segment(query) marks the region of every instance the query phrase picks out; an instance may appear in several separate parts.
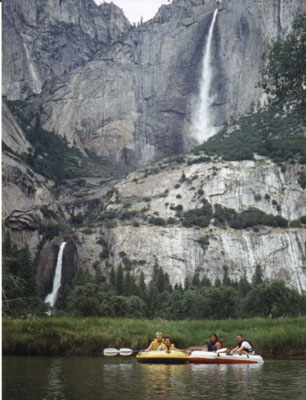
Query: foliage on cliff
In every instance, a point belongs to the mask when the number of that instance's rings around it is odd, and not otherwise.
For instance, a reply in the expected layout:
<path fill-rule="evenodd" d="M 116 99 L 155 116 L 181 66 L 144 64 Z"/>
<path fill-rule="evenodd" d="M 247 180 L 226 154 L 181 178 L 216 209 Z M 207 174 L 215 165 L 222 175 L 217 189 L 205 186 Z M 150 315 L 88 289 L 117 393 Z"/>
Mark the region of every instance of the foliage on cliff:
<path fill-rule="evenodd" d="M 74 179 L 86 176 L 97 176 L 101 177 L 105 174 L 109 174 L 110 171 L 119 173 L 108 159 L 92 155 L 86 156 L 82 155 L 78 149 L 69 146 L 66 139 L 44 129 L 42 126 L 39 113 L 34 116 L 35 123 L 31 124 L 29 120 L 24 113 L 25 101 L 6 101 L 9 107 L 27 138 L 34 148 L 34 151 L 23 155 L 24 161 L 36 172 L 57 183 L 61 183 L 64 179 Z M 6 146 L 5 150 L 10 151 Z"/>
<path fill-rule="evenodd" d="M 228 161 L 253 160 L 255 154 L 271 158 L 275 162 L 297 161 L 302 164 L 306 164 L 306 147 L 305 126 L 301 121 L 305 117 L 305 113 L 295 111 L 285 112 L 278 106 L 274 106 L 262 111 L 242 117 L 231 126 L 222 130 L 214 136 L 197 148 L 196 151 L 202 150 L 209 156 L 217 155 Z"/>
<path fill-rule="evenodd" d="M 284 38 L 274 42 L 264 54 L 265 65 L 262 71 L 262 80 L 261 85 L 266 93 L 270 95 L 271 102 L 283 106 L 289 102 L 290 106 L 300 109 L 305 112 L 306 104 L 306 14 L 297 19 L 294 23 L 292 32 Z"/>
<path fill-rule="evenodd" d="M 18 250 L 16 246 L 12 244 L 8 233 L 5 233 L 2 249 L 3 250 L 2 271 L 2 301 L 3 307 L 2 311 L 5 316 L 19 317 L 29 314 L 40 314 L 45 310 L 45 306 L 42 300 L 38 295 L 36 280 L 35 275 L 34 264 L 31 258 L 29 250 L 27 247 Z"/>

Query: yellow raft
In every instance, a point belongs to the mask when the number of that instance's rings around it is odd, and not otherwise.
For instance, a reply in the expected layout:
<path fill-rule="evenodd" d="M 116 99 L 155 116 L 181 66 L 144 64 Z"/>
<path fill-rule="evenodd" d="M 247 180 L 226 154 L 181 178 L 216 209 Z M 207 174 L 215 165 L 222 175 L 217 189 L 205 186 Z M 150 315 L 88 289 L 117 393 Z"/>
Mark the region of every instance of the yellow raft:
<path fill-rule="evenodd" d="M 169 353 L 165 351 L 155 351 L 141 352 L 138 354 L 136 358 L 138 362 L 143 363 L 151 363 L 174 364 L 183 364 L 187 363 L 188 359 L 188 356 L 184 353 L 178 350 L 173 350 L 169 352 Z"/>

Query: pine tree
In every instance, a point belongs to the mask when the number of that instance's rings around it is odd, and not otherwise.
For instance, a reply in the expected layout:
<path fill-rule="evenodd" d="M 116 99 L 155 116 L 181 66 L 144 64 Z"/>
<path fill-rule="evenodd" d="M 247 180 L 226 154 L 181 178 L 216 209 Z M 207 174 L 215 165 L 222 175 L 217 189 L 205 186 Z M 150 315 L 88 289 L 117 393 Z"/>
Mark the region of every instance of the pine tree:
<path fill-rule="evenodd" d="M 228 274 L 228 268 L 229 267 L 225 266 L 223 268 L 224 275 L 223 273 L 223 280 L 222 282 L 223 286 L 230 286 L 232 282 L 231 281 Z"/>
<path fill-rule="evenodd" d="M 115 289 L 116 285 L 116 276 L 115 271 L 113 266 L 112 265 L 111 270 L 109 276 L 109 281 L 110 285 L 114 287 Z"/>
<path fill-rule="evenodd" d="M 144 300 L 146 301 L 147 297 L 147 287 L 145 283 L 145 277 L 143 271 L 142 271 L 140 275 L 138 289 L 139 296 Z"/>
<path fill-rule="evenodd" d="M 123 293 L 123 284 L 124 280 L 122 264 L 120 264 L 117 270 L 116 277 L 116 283 L 115 285 L 117 294 L 120 295 L 124 294 Z"/>
<path fill-rule="evenodd" d="M 200 287 L 200 283 L 199 274 L 198 272 L 195 272 L 194 277 L 193 275 L 192 281 L 191 283 L 194 288 L 196 288 Z"/>
<path fill-rule="evenodd" d="M 254 274 L 252 278 L 252 285 L 260 285 L 263 281 L 261 265 L 260 267 L 259 263 L 256 267 Z"/>
<path fill-rule="evenodd" d="M 123 295 L 126 296 L 131 296 L 132 294 L 132 289 L 131 280 L 132 282 L 131 276 L 129 271 L 127 271 L 124 276 L 123 289 Z"/>

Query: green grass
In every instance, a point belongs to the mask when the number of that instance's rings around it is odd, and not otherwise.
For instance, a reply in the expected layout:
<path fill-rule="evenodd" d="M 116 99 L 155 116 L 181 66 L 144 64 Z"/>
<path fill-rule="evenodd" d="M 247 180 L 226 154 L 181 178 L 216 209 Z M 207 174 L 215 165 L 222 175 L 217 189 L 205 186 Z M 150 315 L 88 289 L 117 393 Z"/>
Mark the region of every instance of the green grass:
<path fill-rule="evenodd" d="M 161 331 L 172 337 L 173 341 L 178 348 L 185 348 L 189 346 L 205 344 L 208 340 L 210 333 L 216 332 L 226 347 L 230 348 L 235 346 L 237 333 L 241 332 L 254 346 L 257 353 L 267 357 L 281 357 L 285 358 L 299 356 L 306 356 L 306 317 L 271 319 L 222 320 L 218 321 L 178 321 L 123 319 L 97 318 L 79 318 L 65 317 L 59 318 L 46 318 L 22 320 L 3 319 L 3 355 L 86 355 L 97 356 L 101 355 L 105 347 L 129 347 L 133 349 L 143 349 L 148 345 L 157 331 Z"/>

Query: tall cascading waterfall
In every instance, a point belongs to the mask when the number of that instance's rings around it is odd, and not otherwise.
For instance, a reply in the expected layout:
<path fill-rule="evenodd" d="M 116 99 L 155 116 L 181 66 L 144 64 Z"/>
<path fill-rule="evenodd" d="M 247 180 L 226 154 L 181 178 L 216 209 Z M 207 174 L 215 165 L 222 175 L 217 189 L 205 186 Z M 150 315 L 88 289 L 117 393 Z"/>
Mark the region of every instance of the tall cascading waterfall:
<path fill-rule="evenodd" d="M 213 33 L 219 9 L 217 8 L 214 12 L 211 24 L 210 25 L 206 43 L 202 65 L 202 71 L 200 85 L 200 93 L 197 106 L 192 116 L 192 128 L 191 135 L 200 143 L 206 140 L 217 132 L 217 127 L 214 127 L 211 123 L 211 112 L 210 107 L 213 101 L 213 98 L 210 94 L 213 75 L 212 61 L 211 48 L 212 50 Z"/>
<path fill-rule="evenodd" d="M 61 286 L 62 268 L 62 261 L 64 249 L 66 242 L 62 242 L 60 248 L 57 259 L 57 263 L 53 282 L 53 288 L 51 293 L 47 295 L 45 299 L 45 303 L 49 303 L 49 304 L 52 310 L 53 309 L 57 299 L 59 290 Z"/>

